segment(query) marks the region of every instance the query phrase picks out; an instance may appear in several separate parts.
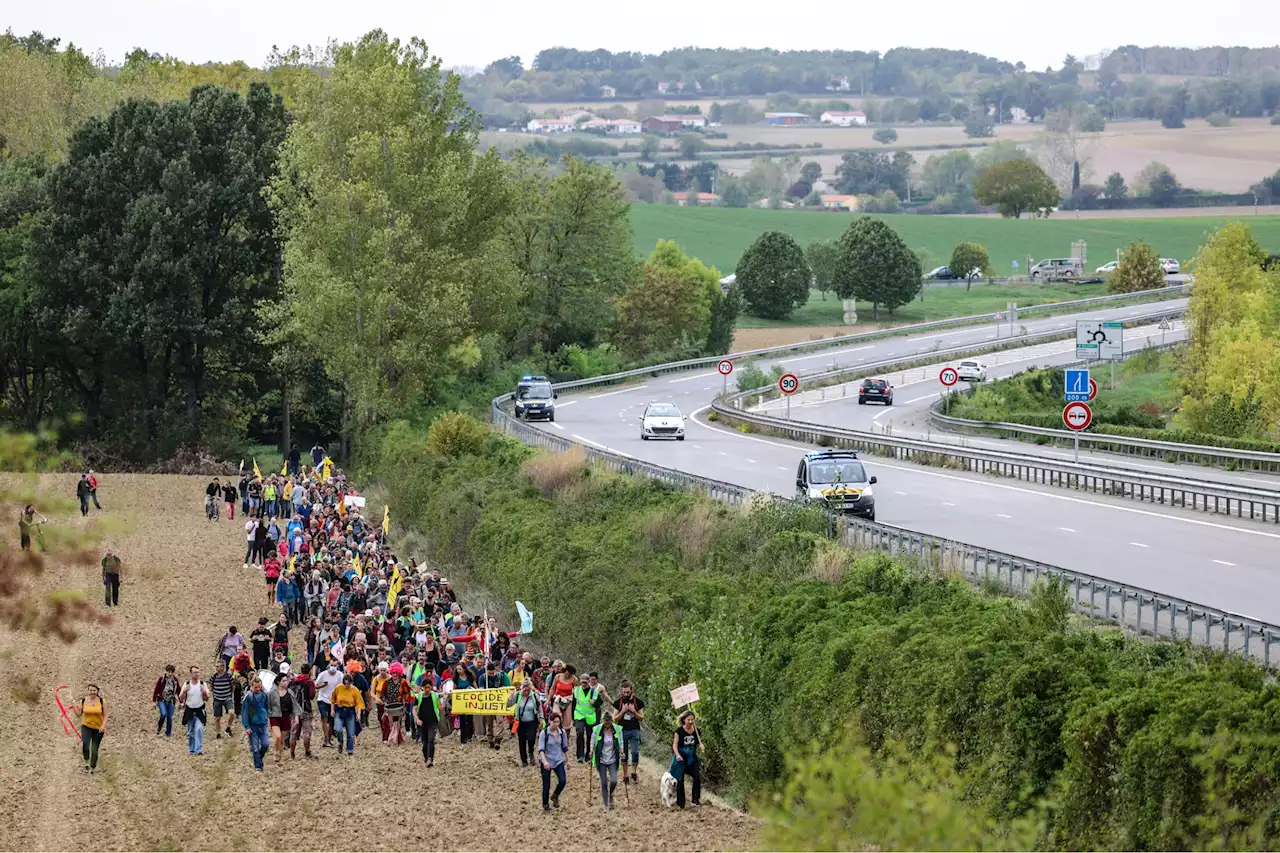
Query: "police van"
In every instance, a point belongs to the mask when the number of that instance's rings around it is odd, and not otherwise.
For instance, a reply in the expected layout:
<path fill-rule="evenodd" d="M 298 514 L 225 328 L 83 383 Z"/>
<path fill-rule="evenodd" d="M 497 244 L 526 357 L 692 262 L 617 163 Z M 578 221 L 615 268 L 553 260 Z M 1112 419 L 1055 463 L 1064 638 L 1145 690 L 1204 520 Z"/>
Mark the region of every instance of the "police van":
<path fill-rule="evenodd" d="M 555 421 L 555 400 L 558 396 L 547 377 L 538 375 L 525 375 L 518 382 L 514 397 L 514 412 L 517 419 L 544 419 L 551 422 Z"/>
<path fill-rule="evenodd" d="M 808 453 L 801 459 L 796 477 L 796 497 L 828 508 L 841 513 L 861 516 L 875 521 L 875 498 L 872 486 L 877 482 L 876 476 L 869 476 L 857 453 L 851 450 L 816 450 Z"/>

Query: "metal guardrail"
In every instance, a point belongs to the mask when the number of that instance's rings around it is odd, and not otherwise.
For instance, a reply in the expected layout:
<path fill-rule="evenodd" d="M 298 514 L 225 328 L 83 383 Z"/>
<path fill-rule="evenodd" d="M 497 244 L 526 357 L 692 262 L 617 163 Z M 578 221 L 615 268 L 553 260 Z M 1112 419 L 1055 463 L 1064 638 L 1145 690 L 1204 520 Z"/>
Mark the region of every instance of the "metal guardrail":
<path fill-rule="evenodd" d="M 983 314 L 894 327 L 819 340 L 737 352 L 721 356 L 702 357 L 667 363 L 556 384 L 556 388 L 562 390 L 612 384 L 635 378 L 716 366 L 720 360 L 740 361 L 747 359 L 814 351 L 843 345 L 948 328 L 987 323 L 992 322 L 992 314 Z M 1117 303 L 1147 301 L 1154 297 L 1177 298 L 1190 292 L 1191 284 L 1181 284 L 1142 292 L 1138 294 L 1122 294 L 1044 304 L 1018 309 L 1019 319 L 1031 315 L 1050 314 L 1066 309 L 1083 309 L 1104 308 Z"/>
<path fill-rule="evenodd" d="M 849 547 L 881 550 L 940 571 L 955 572 L 974 583 L 993 582 L 1015 594 L 1026 594 L 1039 577 L 1061 577 L 1067 581 L 1073 612 L 1161 639 L 1181 639 L 1239 654 L 1270 668 L 1272 645 L 1280 641 L 1280 626 L 1097 576 L 1067 570 L 1003 552 L 899 528 L 895 526 L 846 517 L 832 517 L 831 522 L 838 540 Z M 710 498 L 733 505 L 748 504 L 758 496 L 785 500 L 742 487 L 658 466 L 618 454 L 589 447 L 521 423 L 501 407 L 512 395 L 504 395 L 491 401 L 493 427 L 526 444 L 554 451 L 582 448 L 592 463 L 611 471 L 657 479 L 679 488 L 705 492 Z"/>
<path fill-rule="evenodd" d="M 1280 453 L 1170 442 L 1089 431 L 1078 434 L 1079 443 L 1100 451 L 1156 458 L 1169 463 L 1189 462 L 1225 468 L 1267 472 L 1280 472 Z M 1025 436 L 1050 439 L 1055 442 L 1072 443 L 1077 435 L 1065 429 L 1057 429 L 1017 423 L 982 421 L 951 416 L 938 411 L 940 403 L 936 403 L 928 409 L 931 423 L 946 431 L 985 434 L 999 434 L 1017 439 Z M 1182 346 L 1183 341 L 1149 347 L 1126 354 L 1126 358 L 1151 349 L 1164 350 Z M 1079 361 L 1061 367 L 1089 366 L 1097 363 L 1093 361 Z"/>

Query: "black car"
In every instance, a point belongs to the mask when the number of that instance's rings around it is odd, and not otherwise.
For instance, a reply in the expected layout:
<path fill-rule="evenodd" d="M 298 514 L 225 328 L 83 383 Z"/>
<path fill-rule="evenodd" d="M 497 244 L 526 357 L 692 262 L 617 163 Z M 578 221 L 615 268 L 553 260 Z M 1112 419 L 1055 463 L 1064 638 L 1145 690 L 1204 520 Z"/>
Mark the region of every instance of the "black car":
<path fill-rule="evenodd" d="M 893 387 L 884 379 L 865 379 L 859 389 L 858 396 L 858 405 L 865 405 L 868 401 L 880 403 L 887 406 L 893 406 Z"/>

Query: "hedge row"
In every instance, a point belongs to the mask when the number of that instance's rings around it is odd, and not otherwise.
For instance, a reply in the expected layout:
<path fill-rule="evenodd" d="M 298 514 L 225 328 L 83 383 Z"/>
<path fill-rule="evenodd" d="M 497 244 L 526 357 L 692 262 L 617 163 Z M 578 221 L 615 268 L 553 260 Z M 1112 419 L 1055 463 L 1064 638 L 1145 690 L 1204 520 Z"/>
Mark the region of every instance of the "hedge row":
<path fill-rule="evenodd" d="M 698 681 L 711 776 L 748 796 L 776 790 L 795 751 L 825 742 L 842 743 L 852 725 L 872 750 L 903 744 L 920 755 L 950 748 L 968 802 L 1003 826 L 1028 814 L 1040 816 L 1040 845 L 1062 848 L 1189 849 L 1210 846 L 1275 846 L 1280 837 L 1280 690 L 1254 665 L 1184 644 L 1155 644 L 1068 620 L 1064 599 L 1043 592 L 1030 602 L 982 595 L 966 584 L 878 554 L 853 554 L 826 541 L 820 513 L 772 506 L 734 511 L 655 483 L 603 474 L 572 457 L 537 455 L 497 435 L 470 434 L 456 421 L 433 442 L 403 424 L 386 431 L 365 472 L 393 488 L 393 515 L 427 534 L 436 559 L 466 567 L 479 582 L 508 599 L 521 598 L 536 614 L 538 639 L 570 658 L 637 681 L 658 725 L 668 718 L 667 691 L 688 680 Z M 788 801 L 803 802 L 805 778 L 794 777 Z"/>
<path fill-rule="evenodd" d="M 1145 428 L 1104 423 L 1095 421 L 1088 431 L 1097 434 L 1221 448 L 1276 453 L 1280 453 L 1280 442 L 1228 437 L 1191 431 Z M 1005 422 L 1045 428 L 1064 429 L 1061 416 L 1040 413 L 1014 412 L 1005 417 Z"/>

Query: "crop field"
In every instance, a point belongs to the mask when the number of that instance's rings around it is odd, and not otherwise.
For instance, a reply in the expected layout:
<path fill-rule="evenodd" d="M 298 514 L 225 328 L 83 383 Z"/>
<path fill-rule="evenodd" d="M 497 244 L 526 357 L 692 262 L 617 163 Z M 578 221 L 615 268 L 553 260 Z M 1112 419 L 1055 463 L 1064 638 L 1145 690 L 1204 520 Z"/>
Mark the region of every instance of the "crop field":
<path fill-rule="evenodd" d="M 1196 254 L 1207 233 L 1234 219 L 1246 219 L 1258 240 L 1272 251 L 1280 251 L 1280 216 L 1252 216 L 1252 211 L 1244 208 L 1238 217 L 1145 218 L 1077 219 L 1065 213 L 1044 219 L 901 215 L 883 217 L 915 249 L 923 249 L 930 265 L 945 265 L 955 244 L 966 241 L 978 242 L 989 250 L 995 275 L 1010 275 L 1014 259 L 1024 272 L 1027 256 L 1036 259 L 1068 256 L 1073 240 L 1086 240 L 1089 265 L 1095 267 L 1115 258 L 1117 251 L 1138 238 L 1152 244 L 1161 256 L 1177 258 L 1184 263 Z M 815 239 L 836 238 L 848 227 L 853 215 L 846 213 L 698 207 L 690 208 L 667 205 L 632 205 L 631 220 L 637 250 L 647 256 L 659 239 L 673 239 L 686 251 L 727 274 L 734 270 L 741 252 L 764 231 L 776 230 L 791 234 L 802 246 Z"/>

